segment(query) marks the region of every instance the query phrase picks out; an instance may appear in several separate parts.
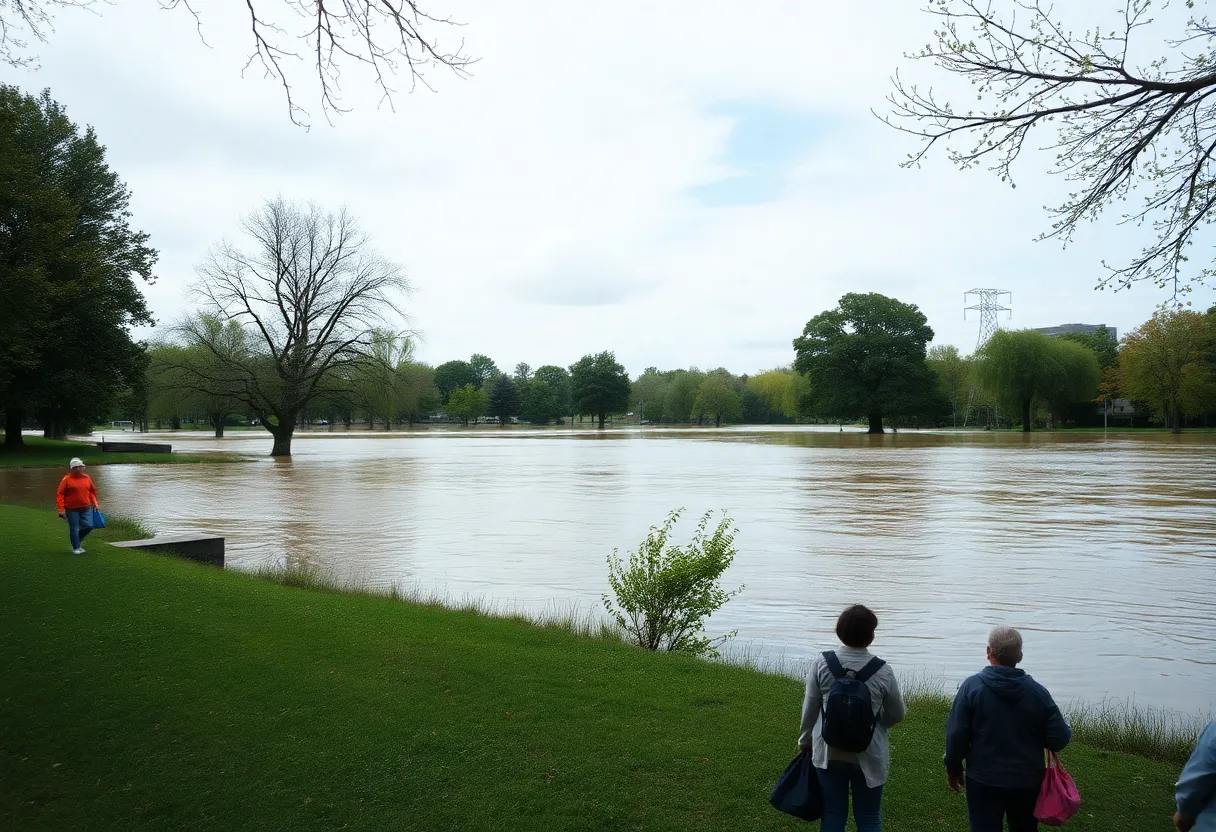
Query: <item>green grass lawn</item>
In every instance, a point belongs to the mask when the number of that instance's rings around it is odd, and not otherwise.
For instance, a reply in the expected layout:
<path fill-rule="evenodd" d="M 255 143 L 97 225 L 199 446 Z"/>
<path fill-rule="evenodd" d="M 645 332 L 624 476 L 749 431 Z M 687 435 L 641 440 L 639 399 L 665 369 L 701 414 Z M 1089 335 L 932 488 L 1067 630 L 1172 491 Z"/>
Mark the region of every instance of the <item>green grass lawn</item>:
<path fill-rule="evenodd" d="M 804 826 L 767 806 L 768 791 L 794 751 L 802 690 L 797 681 L 504 620 L 375 598 L 300 590 L 171 558 L 113 549 L 91 536 L 84 557 L 68 554 L 64 524 L 51 512 L 0 505 L 0 829 L 318 829 L 687 830 L 794 829 Z M 1069 830 L 1168 831 L 1177 766 L 1073 746 L 1063 755 L 1085 802 Z M 945 706 L 921 701 L 892 733 L 892 772 L 884 800 L 888 830 L 965 830 L 963 797 L 947 792 L 941 765 Z"/>
<path fill-rule="evenodd" d="M 79 457 L 88 465 L 131 463 L 171 464 L 239 461 L 240 457 L 219 455 L 205 455 L 137 453 L 103 453 L 99 447 L 90 443 L 66 440 L 51 440 L 40 437 L 24 436 L 24 445 L 15 448 L 0 444 L 0 467 L 62 467 L 66 472 L 67 464 L 72 457 Z"/>

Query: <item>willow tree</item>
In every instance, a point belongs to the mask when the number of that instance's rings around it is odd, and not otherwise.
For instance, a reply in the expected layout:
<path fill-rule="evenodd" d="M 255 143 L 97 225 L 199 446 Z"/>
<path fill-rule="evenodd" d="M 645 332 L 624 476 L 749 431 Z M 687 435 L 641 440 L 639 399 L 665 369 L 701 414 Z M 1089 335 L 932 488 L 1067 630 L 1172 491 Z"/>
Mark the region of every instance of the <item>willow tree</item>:
<path fill-rule="evenodd" d="M 208 313 L 225 321 L 236 321 L 245 332 L 242 351 L 234 352 L 199 323 L 203 316 L 185 320 L 176 330 L 184 345 L 206 350 L 216 359 L 203 370 L 196 365 L 182 365 L 197 390 L 233 395 L 250 410 L 273 436 L 272 456 L 289 456 L 295 427 L 310 403 L 335 386 L 343 385 L 354 369 L 376 362 L 384 331 L 402 318 L 400 303 L 409 286 L 401 266 L 377 253 L 355 219 L 344 210 L 328 213 L 315 204 L 302 205 L 279 199 L 271 200 L 245 218 L 241 225 L 250 245 L 244 249 L 224 241 L 214 247 L 198 270 L 199 280 L 194 289 Z"/>
<path fill-rule="evenodd" d="M 1012 185 L 1015 165 L 1025 150 L 1045 149 L 1054 160 L 1052 171 L 1068 179 L 1070 196 L 1052 211 L 1052 227 L 1040 237 L 1070 240 L 1081 223 L 1098 218 L 1112 203 L 1135 206 L 1121 216 L 1125 223 L 1151 226 L 1155 239 L 1127 264 L 1110 266 L 1100 285 L 1126 286 L 1145 279 L 1181 291 L 1214 275 L 1210 253 L 1189 262 L 1193 246 L 1213 219 L 1216 196 L 1216 25 L 1192 13 L 1194 2 L 1174 3 L 1175 17 L 1154 22 L 1148 13 L 1165 14 L 1171 4 L 1141 0 L 1124 0 L 1121 10 L 1084 10 L 1090 29 L 1073 32 L 1063 19 L 1075 6 L 1030 0 L 996 3 L 985 0 L 931 0 L 926 10 L 935 18 L 932 42 L 906 57 L 967 81 L 973 89 L 945 93 L 895 77 L 888 123 L 924 140 L 905 164 L 915 166 L 937 145 L 949 145 L 949 158 L 963 169 L 984 164 Z M 1146 43 L 1153 33 L 1174 26 L 1173 40 Z"/>
<path fill-rule="evenodd" d="M 180 415 L 191 411 L 205 416 L 212 426 L 216 438 L 224 437 L 224 423 L 243 403 L 232 393 L 233 383 L 215 383 L 227 375 L 224 361 L 248 356 L 247 333 L 236 320 L 221 321 L 215 314 L 194 315 L 189 321 L 190 329 L 198 331 L 199 337 L 189 348 L 170 343 L 158 344 L 149 349 L 150 364 L 147 372 L 149 403 L 154 418 L 171 417 L 176 428 Z"/>
<path fill-rule="evenodd" d="M 1020 413 L 1024 433 L 1032 430 L 1034 408 L 1038 403 L 1049 407 L 1057 414 L 1065 404 L 1093 399 L 1096 394 L 1100 371 L 1097 357 L 1091 349 L 1074 342 L 1050 337 L 1040 332 L 1028 329 L 1016 331 L 998 330 L 977 353 L 976 377 L 982 387 L 993 392 L 999 400 Z"/>

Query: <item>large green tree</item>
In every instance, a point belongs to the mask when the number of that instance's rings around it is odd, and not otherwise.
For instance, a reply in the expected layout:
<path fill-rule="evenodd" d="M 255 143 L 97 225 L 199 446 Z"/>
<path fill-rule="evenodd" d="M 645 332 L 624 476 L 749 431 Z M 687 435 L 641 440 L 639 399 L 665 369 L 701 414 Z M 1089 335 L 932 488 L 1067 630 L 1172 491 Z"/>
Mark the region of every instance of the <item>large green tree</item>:
<path fill-rule="evenodd" d="M 624 412 L 629 406 L 630 380 L 625 369 L 615 358 L 612 352 L 607 351 L 585 356 L 570 367 L 571 393 L 575 408 L 579 413 L 595 415 L 599 428 L 603 430 L 608 414 Z"/>
<path fill-rule="evenodd" d="M 480 387 L 479 378 L 470 363 L 462 360 L 454 360 L 443 363 L 436 367 L 433 374 L 434 382 L 439 391 L 442 404 L 446 405 L 452 391 L 470 384 Z"/>
<path fill-rule="evenodd" d="M 135 279 L 151 280 L 156 255 L 145 234 L 130 228 L 130 192 L 106 162 L 105 151 L 91 128 L 79 129 L 47 91 L 35 98 L 12 86 L 0 85 L 0 406 L 5 412 L 5 444 L 21 445 L 21 428 L 27 416 L 35 416 L 48 436 L 63 436 L 71 424 L 104 418 L 124 392 L 139 383 L 148 362 L 142 345 L 131 340 L 130 327 L 153 323 Z"/>
<path fill-rule="evenodd" d="M 1213 314 L 1204 315 L 1186 309 L 1166 308 L 1156 312 L 1151 319 L 1125 336 L 1119 355 L 1119 374 L 1122 388 L 1131 398 L 1147 402 L 1157 416 L 1175 433 L 1181 431 L 1183 417 L 1200 415 L 1216 407 L 1216 369 L 1212 366 L 1211 357 L 1216 344 Z"/>
<path fill-rule="evenodd" d="M 686 370 L 680 369 L 670 373 L 669 382 L 664 401 L 664 416 L 674 422 L 686 422 L 692 418 L 696 397 L 707 374 L 695 368 Z"/>
<path fill-rule="evenodd" d="M 470 419 L 475 421 L 486 413 L 488 408 L 488 395 L 484 390 L 472 384 L 468 384 L 455 390 L 450 394 L 447 406 L 448 413 L 461 419 L 464 425 L 468 425 Z"/>
<path fill-rule="evenodd" d="M 1098 360 L 1093 351 L 1077 343 L 1050 337 L 1034 330 L 997 331 L 977 353 L 976 377 L 982 387 L 990 391 L 1002 402 L 1020 414 L 1024 432 L 1032 431 L 1036 402 L 1048 406 L 1055 414 L 1067 403 L 1094 399 L 1100 375 Z"/>
<path fill-rule="evenodd" d="M 695 401 L 693 411 L 698 418 L 705 417 L 713 418 L 716 427 L 720 427 L 724 418 L 729 421 L 741 419 L 742 413 L 742 398 L 730 385 L 725 377 L 717 373 L 711 373 L 702 383 Z"/>
<path fill-rule="evenodd" d="M 472 370 L 476 379 L 474 383 L 479 387 L 484 389 L 502 374 L 494 361 L 486 355 L 475 353 L 470 358 L 468 363 Z"/>
<path fill-rule="evenodd" d="M 398 414 L 400 418 L 404 418 L 411 427 L 416 420 L 430 413 L 440 405 L 439 392 L 434 382 L 431 368 L 424 364 L 410 359 L 398 365 L 396 373 L 399 385 Z"/>
<path fill-rule="evenodd" d="M 571 415 L 573 410 L 571 397 L 570 374 L 565 368 L 554 365 L 543 365 L 535 370 L 532 374 L 532 382 L 542 382 L 548 387 L 552 402 L 551 409 L 546 411 L 546 421 Z"/>
<path fill-rule="evenodd" d="M 551 386 L 546 380 L 531 378 L 525 381 L 516 381 L 520 399 L 519 414 L 523 419 L 534 425 L 544 425 L 553 419 L 563 415 L 557 406 L 556 400 Z"/>
<path fill-rule="evenodd" d="M 934 335 L 919 307 L 875 293 L 843 295 L 837 308 L 819 314 L 808 322 L 801 337 L 794 340 L 796 370 L 808 378 L 809 386 L 805 399 L 809 410 L 816 416 L 843 419 L 867 418 L 870 433 L 882 434 L 884 416 L 913 416 L 929 409 L 938 381 L 926 363 L 926 345 Z"/>
<path fill-rule="evenodd" d="M 639 422 L 646 421 L 657 421 L 663 417 L 669 383 L 668 374 L 663 373 L 654 367 L 649 367 L 632 383 L 632 394 L 633 406 L 637 412 Z"/>

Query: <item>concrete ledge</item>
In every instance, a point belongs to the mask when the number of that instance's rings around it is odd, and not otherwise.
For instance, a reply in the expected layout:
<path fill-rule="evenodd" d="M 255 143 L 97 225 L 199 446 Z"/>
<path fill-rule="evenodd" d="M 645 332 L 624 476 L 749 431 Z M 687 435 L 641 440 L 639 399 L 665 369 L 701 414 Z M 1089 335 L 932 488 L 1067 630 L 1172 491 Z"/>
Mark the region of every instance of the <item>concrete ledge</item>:
<path fill-rule="evenodd" d="M 125 548 L 171 552 L 183 558 L 220 567 L 224 567 L 225 553 L 225 537 L 201 534 L 168 534 L 140 540 L 115 542 L 110 545 Z"/>
<path fill-rule="evenodd" d="M 169 454 L 173 451 L 171 444 L 164 444 L 129 442 L 108 442 L 103 440 L 99 445 L 102 452 L 125 453 L 142 453 Z"/>

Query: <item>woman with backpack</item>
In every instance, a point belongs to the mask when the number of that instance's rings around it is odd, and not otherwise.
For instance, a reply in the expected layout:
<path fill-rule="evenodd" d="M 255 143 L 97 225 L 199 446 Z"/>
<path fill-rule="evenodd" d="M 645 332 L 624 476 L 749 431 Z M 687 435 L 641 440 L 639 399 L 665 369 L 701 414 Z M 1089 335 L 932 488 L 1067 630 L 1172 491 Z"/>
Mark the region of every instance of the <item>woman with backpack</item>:
<path fill-rule="evenodd" d="M 845 609 L 837 621 L 836 632 L 843 646 L 816 656 L 808 673 L 802 715 L 799 747 L 810 749 L 820 782 L 824 807 L 820 832 L 844 832 L 848 815 L 850 790 L 857 832 L 881 832 L 881 795 L 889 770 L 888 729 L 904 719 L 907 709 L 891 666 L 868 652 L 878 624 L 876 615 L 865 606 L 855 605 Z"/>

